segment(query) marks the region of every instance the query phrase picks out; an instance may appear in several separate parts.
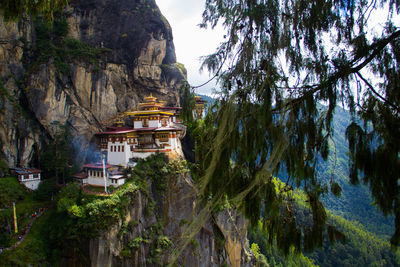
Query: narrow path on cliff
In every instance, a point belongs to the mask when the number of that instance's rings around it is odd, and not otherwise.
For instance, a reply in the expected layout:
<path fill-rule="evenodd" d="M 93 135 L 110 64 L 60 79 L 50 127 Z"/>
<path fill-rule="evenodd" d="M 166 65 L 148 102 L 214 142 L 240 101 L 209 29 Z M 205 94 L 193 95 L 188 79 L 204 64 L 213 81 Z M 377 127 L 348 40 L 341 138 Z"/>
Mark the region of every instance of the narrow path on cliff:
<path fill-rule="evenodd" d="M 4 251 L 13 250 L 15 249 L 25 240 L 29 233 L 31 229 L 33 223 L 49 209 L 47 208 L 42 208 L 38 210 L 40 211 L 33 214 L 32 213 L 32 217 L 22 231 L 23 234 L 19 235 L 21 238 L 13 245 L 11 247 L 5 248 L 1 251 L 0 252 L 1 253 Z"/>

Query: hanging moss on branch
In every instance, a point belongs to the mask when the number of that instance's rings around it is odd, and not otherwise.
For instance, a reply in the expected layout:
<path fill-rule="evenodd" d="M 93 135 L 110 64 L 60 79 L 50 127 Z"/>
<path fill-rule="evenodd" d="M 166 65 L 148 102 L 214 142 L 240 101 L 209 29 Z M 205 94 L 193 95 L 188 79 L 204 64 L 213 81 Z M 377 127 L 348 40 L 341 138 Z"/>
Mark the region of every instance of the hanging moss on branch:
<path fill-rule="evenodd" d="M 334 232 L 328 222 L 325 209 L 320 200 L 328 193 L 329 183 L 334 194 L 339 197 L 341 190 L 334 179 L 328 183 L 319 177 L 316 167 L 318 161 L 327 160 L 329 155 L 329 144 L 333 134 L 332 120 L 337 104 L 349 109 L 353 120 L 346 133 L 350 152 L 350 181 L 355 184 L 362 181 L 369 185 L 375 204 L 387 215 L 394 214 L 396 229 L 390 242 L 396 246 L 400 244 L 400 190 L 399 183 L 400 125 L 400 92 L 398 88 L 400 77 L 400 34 L 398 16 L 400 12 L 398 2 L 320 1 L 208 0 L 206 5 L 201 26 L 213 28 L 220 23 L 226 31 L 225 38 L 214 53 L 205 58 L 203 66 L 217 76 L 221 87 L 220 97 L 201 124 L 194 124 L 197 163 L 193 169 L 201 185 L 201 196 L 210 201 L 209 208 L 215 207 L 227 196 L 229 201 L 241 208 L 252 225 L 256 225 L 261 216 L 268 228 L 271 239 L 275 239 L 282 250 L 287 252 L 293 247 L 296 252 L 322 245 L 325 231 Z M 295 207 L 282 193 L 277 192 L 272 177 L 283 171 L 286 175 L 284 192 L 299 188 L 306 192 L 308 205 L 313 214 L 313 226 L 309 229 L 301 226 L 293 215 Z M 373 32 L 369 30 L 370 19 L 378 9 L 384 13 L 381 31 Z M 183 107 L 190 106 L 190 97 L 183 101 Z M 321 103 L 327 105 L 326 109 L 321 108 Z"/>

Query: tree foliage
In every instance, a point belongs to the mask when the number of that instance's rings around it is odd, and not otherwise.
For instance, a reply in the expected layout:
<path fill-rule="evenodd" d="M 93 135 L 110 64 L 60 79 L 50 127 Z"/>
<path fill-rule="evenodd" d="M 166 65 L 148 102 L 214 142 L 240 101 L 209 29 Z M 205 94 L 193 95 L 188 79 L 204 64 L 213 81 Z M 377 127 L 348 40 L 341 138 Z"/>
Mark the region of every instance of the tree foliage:
<path fill-rule="evenodd" d="M 65 184 L 65 181 L 72 175 L 73 171 L 72 167 L 74 164 L 74 157 L 76 152 L 71 144 L 72 142 L 72 135 L 69 128 L 67 124 L 63 125 L 56 121 L 52 123 L 55 133 L 53 139 L 47 144 L 43 147 L 41 153 L 40 158 L 40 162 L 43 169 L 48 177 L 54 177 L 56 183 L 61 184 Z"/>
<path fill-rule="evenodd" d="M 329 158 L 329 141 L 332 137 L 332 117 L 336 106 L 341 104 L 350 110 L 353 118 L 346 135 L 349 142 L 351 165 L 351 181 L 356 184 L 360 178 L 369 185 L 374 199 L 385 214 L 394 214 L 396 218 L 396 230 L 391 241 L 393 245 L 398 245 L 400 236 L 399 170 L 400 136 L 400 71 L 399 36 L 398 21 L 400 1 L 251 0 L 207 0 L 202 25 L 214 27 L 220 22 L 226 29 L 225 41 L 218 47 L 216 52 L 205 58 L 203 66 L 217 73 L 222 88 L 220 98 L 204 120 L 198 125 L 197 146 L 198 167 L 196 175 L 201 178 L 203 195 L 218 201 L 226 194 L 231 201 L 238 203 L 254 226 L 262 214 L 266 226 L 281 247 L 286 251 L 293 245 L 298 252 L 301 248 L 310 249 L 323 243 L 323 234 L 327 229 L 327 216 L 320 198 L 328 192 L 328 185 L 316 176 L 315 167 L 318 160 Z M 307 202 L 313 213 L 313 225 L 308 228 L 300 226 L 293 214 L 293 202 L 283 193 L 301 185 L 307 196 Z M 381 30 L 377 33 L 370 31 L 368 27 L 371 18 L 378 9 L 387 15 Z M 271 176 L 283 170 L 289 175 L 284 190 L 277 191 Z M 335 181 L 331 181 L 335 194 L 339 195 L 340 189 Z M 318 102 L 328 106 L 327 110 L 322 110 Z M 377 77 L 383 82 L 375 83 L 370 80 Z"/>

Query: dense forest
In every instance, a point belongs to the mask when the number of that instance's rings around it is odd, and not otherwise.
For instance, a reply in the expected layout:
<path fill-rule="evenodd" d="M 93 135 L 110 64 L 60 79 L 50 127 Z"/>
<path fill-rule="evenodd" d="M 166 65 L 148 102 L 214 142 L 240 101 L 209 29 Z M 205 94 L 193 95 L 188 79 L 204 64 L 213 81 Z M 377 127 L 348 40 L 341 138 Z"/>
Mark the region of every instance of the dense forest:
<path fill-rule="evenodd" d="M 399 266 L 400 262 L 400 251 L 391 249 L 389 242 L 366 230 L 365 226 L 355 221 L 350 221 L 333 214 L 333 212 L 328 212 L 328 221 L 344 234 L 343 240 L 331 244 L 326 237 L 322 247 L 309 252 L 305 252 L 298 254 L 293 251 L 286 255 L 281 252 L 275 243 L 271 244 L 268 238 L 268 234 L 260 221 L 257 227 L 249 228 L 249 242 L 257 245 L 259 252 L 265 256 L 265 262 L 268 262 L 270 266 Z M 298 220 L 306 224 L 310 223 L 310 212 L 305 204 L 306 198 L 299 190 L 294 196 L 296 203 L 296 216 Z M 276 181 L 284 189 L 282 182 Z M 375 219 L 374 223 L 380 223 Z"/>
<path fill-rule="evenodd" d="M 338 107 L 336 108 L 333 120 L 334 130 L 332 141 L 330 143 L 332 153 L 331 153 L 326 161 L 321 160 L 317 166 L 317 173 L 327 181 L 333 178 L 337 181 L 342 189 L 340 197 L 336 197 L 332 195 L 327 194 L 323 201 L 326 206 L 333 214 L 338 215 L 350 221 L 354 221 L 363 225 L 369 232 L 374 233 L 387 241 L 394 230 L 394 220 L 393 216 L 384 216 L 377 206 L 372 203 L 374 202 L 366 185 L 362 183 L 358 186 L 352 185 L 349 180 L 349 158 L 348 143 L 345 137 L 346 126 L 350 122 L 351 117 L 349 112 Z"/>

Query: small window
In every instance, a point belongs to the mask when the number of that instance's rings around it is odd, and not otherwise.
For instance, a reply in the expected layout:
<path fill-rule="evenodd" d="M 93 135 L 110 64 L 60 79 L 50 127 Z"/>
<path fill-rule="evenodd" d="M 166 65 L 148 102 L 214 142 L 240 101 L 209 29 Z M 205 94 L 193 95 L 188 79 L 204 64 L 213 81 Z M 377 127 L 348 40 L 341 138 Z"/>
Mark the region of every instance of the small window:
<path fill-rule="evenodd" d="M 168 142 L 169 140 L 169 138 L 168 133 L 164 133 L 166 134 L 160 134 L 159 137 L 160 142 Z"/>
<path fill-rule="evenodd" d="M 122 146 L 122 152 L 124 152 L 124 146 Z"/>
<path fill-rule="evenodd" d="M 130 151 L 133 151 L 133 145 L 130 146 Z"/>
<path fill-rule="evenodd" d="M 118 152 L 120 152 L 120 146 L 118 146 Z"/>

